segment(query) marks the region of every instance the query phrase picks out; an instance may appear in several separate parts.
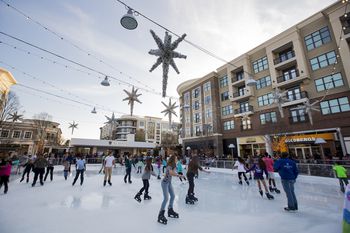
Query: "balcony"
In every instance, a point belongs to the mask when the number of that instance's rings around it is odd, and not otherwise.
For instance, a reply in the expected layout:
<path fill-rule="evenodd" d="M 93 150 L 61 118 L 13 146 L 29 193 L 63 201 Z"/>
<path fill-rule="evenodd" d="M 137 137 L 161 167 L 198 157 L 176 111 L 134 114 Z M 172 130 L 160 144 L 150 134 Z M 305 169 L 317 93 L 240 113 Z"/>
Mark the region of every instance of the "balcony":
<path fill-rule="evenodd" d="M 285 74 L 281 76 L 277 77 L 277 87 L 283 87 L 291 85 L 302 81 L 306 79 L 311 79 L 305 75 L 300 75 L 299 70 L 293 70 L 287 74 Z"/>
<path fill-rule="evenodd" d="M 289 123 L 292 124 L 304 123 L 308 123 L 309 122 L 309 118 L 308 115 L 304 114 L 306 115 L 301 115 L 293 116 L 289 117 Z"/>
<path fill-rule="evenodd" d="M 239 92 L 233 93 L 231 100 L 234 101 L 242 101 L 240 100 L 246 99 L 252 96 L 251 92 L 245 89 L 244 90 Z"/>
<path fill-rule="evenodd" d="M 304 92 L 290 94 L 289 96 L 287 93 L 287 99 L 288 97 L 289 101 L 282 104 L 282 107 L 286 107 L 303 103 L 303 102 L 307 101 L 308 97 L 308 93 L 306 91 L 302 91 Z"/>
<path fill-rule="evenodd" d="M 274 61 L 275 69 L 283 69 L 287 67 L 290 63 L 294 63 L 295 65 L 296 61 L 295 52 L 292 50 L 289 51 L 279 55 L 278 56 Z"/>
<path fill-rule="evenodd" d="M 241 125 L 240 128 L 241 131 L 247 131 L 252 130 L 252 125 L 250 124 L 246 124 L 248 125 Z"/>
<path fill-rule="evenodd" d="M 248 106 L 248 107 L 239 108 L 234 110 L 234 117 L 240 117 L 244 115 L 250 115 L 254 113 L 253 106 L 249 105 Z"/>
<path fill-rule="evenodd" d="M 242 76 L 236 76 L 232 77 L 232 85 L 235 86 L 243 86 L 241 85 L 245 83 L 245 80 L 243 74 Z"/>

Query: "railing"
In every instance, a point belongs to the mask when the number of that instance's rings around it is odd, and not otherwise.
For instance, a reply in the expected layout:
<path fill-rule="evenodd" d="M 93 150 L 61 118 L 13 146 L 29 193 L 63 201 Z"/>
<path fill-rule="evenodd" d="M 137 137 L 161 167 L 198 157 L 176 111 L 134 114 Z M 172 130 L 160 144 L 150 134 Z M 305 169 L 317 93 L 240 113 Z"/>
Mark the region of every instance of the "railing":
<path fill-rule="evenodd" d="M 241 75 L 236 75 L 233 77 L 232 77 L 231 81 L 232 79 L 232 83 L 243 80 L 244 79 L 244 75 L 243 74 Z"/>
<path fill-rule="evenodd" d="M 234 114 L 240 114 L 248 112 L 253 112 L 253 106 L 249 105 L 247 106 L 249 107 L 245 107 L 239 108 L 234 110 Z"/>
<path fill-rule="evenodd" d="M 293 116 L 289 117 L 289 123 L 291 124 L 304 123 L 309 122 L 309 118 L 308 115 L 304 114 L 306 115 L 301 115 Z"/>
<path fill-rule="evenodd" d="M 280 54 L 278 58 L 274 59 L 274 64 L 276 65 L 283 62 L 288 60 L 294 57 L 295 57 L 295 52 L 292 50 L 289 51 L 285 53 L 281 54 Z"/>
<path fill-rule="evenodd" d="M 299 70 L 297 69 L 293 69 L 295 70 L 291 70 L 287 73 L 281 76 L 277 77 L 277 83 L 281 83 L 285 81 L 291 80 L 296 78 L 299 77 L 300 73 L 299 75 Z"/>
<path fill-rule="evenodd" d="M 295 93 L 293 92 L 292 94 L 288 94 L 287 92 L 287 99 L 289 99 L 289 101 L 293 101 L 305 98 L 308 98 L 308 93 L 306 91 L 302 91 L 302 92 Z"/>
<path fill-rule="evenodd" d="M 232 97 L 235 98 L 247 95 L 247 90 L 243 89 L 245 90 L 233 93 Z"/>
<path fill-rule="evenodd" d="M 246 124 L 248 125 L 241 125 L 240 127 L 241 131 L 245 131 L 252 130 L 252 125 L 250 124 Z"/>

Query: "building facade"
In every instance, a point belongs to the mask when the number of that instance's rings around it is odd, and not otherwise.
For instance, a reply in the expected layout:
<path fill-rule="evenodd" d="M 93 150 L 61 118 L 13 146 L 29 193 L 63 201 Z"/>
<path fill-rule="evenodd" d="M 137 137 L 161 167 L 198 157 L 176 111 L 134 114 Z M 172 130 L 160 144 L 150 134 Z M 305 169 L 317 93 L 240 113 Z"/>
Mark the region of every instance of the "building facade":
<path fill-rule="evenodd" d="M 203 126 L 212 124 L 214 133 L 218 135 L 216 146 L 215 155 L 232 154 L 229 144 L 234 144 L 234 155 L 239 156 L 255 155 L 275 151 L 288 151 L 299 159 L 309 159 L 317 157 L 336 156 L 340 157 L 345 154 L 350 152 L 350 91 L 349 87 L 350 77 L 350 38 L 349 17 L 343 17 L 350 14 L 346 10 L 346 4 L 337 2 L 253 49 L 229 62 L 203 78 L 190 80 L 179 85 L 178 92 L 182 100 L 181 119 L 183 127 L 182 136 L 184 146 L 204 140 Z M 204 84 L 207 79 L 211 81 L 211 105 L 206 105 L 204 93 L 200 93 L 198 99 L 192 92 L 197 88 L 204 90 Z M 212 109 L 212 121 L 206 118 L 205 113 L 207 109 Z M 247 81 L 252 78 L 256 81 L 256 86 L 246 86 Z M 312 106 L 308 108 L 300 107 L 305 103 Z M 276 96 L 283 97 L 276 100 Z M 281 101 L 279 106 L 276 101 Z"/>

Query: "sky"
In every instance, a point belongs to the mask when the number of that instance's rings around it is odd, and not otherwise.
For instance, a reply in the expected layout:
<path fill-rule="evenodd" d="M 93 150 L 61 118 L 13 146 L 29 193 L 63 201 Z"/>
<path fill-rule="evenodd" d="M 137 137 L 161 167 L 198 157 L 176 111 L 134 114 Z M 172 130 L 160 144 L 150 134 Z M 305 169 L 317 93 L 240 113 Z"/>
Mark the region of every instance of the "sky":
<path fill-rule="evenodd" d="M 162 87 L 162 72 L 161 65 L 152 72 L 148 72 L 158 57 L 147 54 L 150 49 L 158 49 L 150 33 L 151 28 L 162 40 L 165 34 L 165 30 L 137 15 L 138 27 L 134 30 L 126 30 L 120 24 L 120 19 L 126 12 L 125 6 L 114 0 L 77 0 L 73 1 L 65 0 L 56 1 L 34 0 L 0 0 L 0 31 L 28 42 L 82 64 L 87 67 L 129 83 L 125 85 L 118 80 L 111 80 L 111 86 L 105 87 L 100 84 L 104 76 L 99 73 L 86 69 L 0 34 L 0 66 L 10 71 L 20 85 L 14 85 L 11 89 L 18 96 L 21 106 L 20 112 L 27 118 L 32 118 L 35 114 L 46 112 L 52 116 L 53 121 L 60 123 L 64 138 L 99 138 L 100 129 L 106 121 L 106 115 L 110 117 L 113 111 L 118 116 L 131 113 L 127 101 L 121 101 L 127 96 L 122 89 L 131 90 L 131 84 L 151 91 L 139 90 L 141 104 L 135 103 L 134 115 L 163 117 L 161 111 L 165 109 L 160 101 L 168 102 L 168 98 L 162 98 L 160 94 Z M 127 5 L 179 35 L 187 34 L 186 39 L 214 53 L 225 60 L 231 60 L 250 50 L 285 30 L 335 2 L 334 0 L 298 0 L 294 1 L 284 0 L 166 0 L 124 0 Z M 181 42 L 176 51 L 187 56 L 187 59 L 174 59 L 180 73 L 179 75 L 170 67 L 168 83 L 167 95 L 177 97 L 176 86 L 187 80 L 203 77 L 225 63 L 206 54 L 185 42 Z M 42 27 L 5 5 L 2 1 L 7 2 L 40 23 Z M 74 121 L 79 124 L 73 135 L 68 127 Z M 91 114 L 92 106 L 96 106 L 97 114 Z M 50 29 L 60 36 L 55 36 L 43 27 Z M 65 97 L 78 102 L 68 101 Z"/>

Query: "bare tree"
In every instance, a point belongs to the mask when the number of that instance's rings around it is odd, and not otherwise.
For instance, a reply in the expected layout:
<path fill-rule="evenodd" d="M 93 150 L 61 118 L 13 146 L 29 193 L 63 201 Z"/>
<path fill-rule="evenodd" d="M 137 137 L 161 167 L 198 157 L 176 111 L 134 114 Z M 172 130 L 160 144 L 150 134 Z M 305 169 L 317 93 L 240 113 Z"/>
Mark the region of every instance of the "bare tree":
<path fill-rule="evenodd" d="M 3 128 L 3 125 L 5 121 L 7 121 L 11 120 L 11 116 L 20 109 L 21 106 L 20 105 L 19 100 L 15 93 L 13 92 L 11 92 L 7 95 L 3 94 L 1 95 L 0 106 L 0 128 Z"/>
<path fill-rule="evenodd" d="M 33 119 L 34 125 L 37 131 L 36 139 L 38 142 L 37 153 L 42 153 L 44 148 L 44 142 L 46 135 L 46 131 L 47 129 L 50 125 L 52 120 L 52 116 L 45 112 L 43 112 L 33 116 Z"/>

